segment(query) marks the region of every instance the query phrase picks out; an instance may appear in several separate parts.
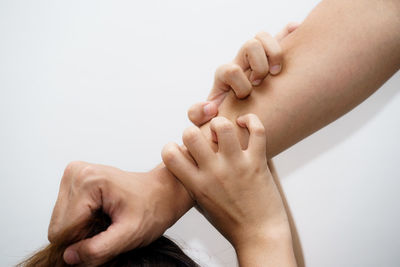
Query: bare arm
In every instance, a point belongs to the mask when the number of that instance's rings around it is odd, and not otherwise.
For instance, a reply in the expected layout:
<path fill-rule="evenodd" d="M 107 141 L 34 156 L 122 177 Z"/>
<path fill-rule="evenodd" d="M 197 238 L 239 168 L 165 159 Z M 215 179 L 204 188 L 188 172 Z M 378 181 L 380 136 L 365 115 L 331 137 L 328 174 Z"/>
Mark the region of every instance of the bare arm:
<path fill-rule="evenodd" d="M 268 157 L 273 157 L 346 113 L 359 104 L 374 92 L 400 68 L 400 1 L 327 0 L 320 3 L 310 14 L 297 30 L 283 40 L 282 45 L 285 57 L 284 68 L 279 76 L 268 76 L 260 86 L 254 89 L 251 95 L 244 100 L 238 100 L 231 91 L 220 107 L 219 114 L 233 121 L 242 114 L 251 113 L 257 114 L 266 128 L 267 136 Z M 171 183 L 172 187 L 179 185 L 165 167 L 160 167 L 158 178 Z M 201 128 L 204 134 L 211 140 L 209 124 L 205 124 Z M 247 131 L 237 128 L 241 135 L 243 143 L 247 143 Z M 183 208 L 190 207 L 189 201 Z"/>
<path fill-rule="evenodd" d="M 253 91 L 251 96 L 244 100 L 238 100 L 231 92 L 220 107 L 219 113 L 233 121 L 241 114 L 254 113 L 258 115 L 267 132 L 268 157 L 272 157 L 341 116 L 359 104 L 381 86 L 400 66 L 400 1 L 356 0 L 325 0 L 315 8 L 299 28 L 281 43 L 285 56 L 282 73 L 275 77 L 269 77 Z M 146 174 L 126 174 L 134 177 L 139 183 L 132 187 L 123 195 L 118 193 L 120 186 L 115 178 L 119 172 L 115 170 L 115 175 L 98 175 L 105 173 L 100 166 L 83 167 L 75 163 L 65 175 L 61 183 L 59 199 L 56 204 L 49 229 L 49 240 L 54 239 L 61 230 L 67 226 L 70 221 L 90 212 L 84 204 L 88 201 L 85 192 L 96 192 L 96 197 L 106 190 L 110 199 L 118 198 L 125 208 L 120 210 L 111 206 L 107 208 L 118 221 L 112 228 L 96 238 L 80 242 L 71 246 L 64 255 L 69 263 L 88 262 L 103 262 L 113 255 L 143 244 L 148 244 L 158 234 L 166 229 L 178 219 L 192 206 L 193 202 L 183 187 L 163 165 Z M 62 199 L 62 192 L 71 192 L 70 188 L 81 186 L 83 191 L 71 190 L 80 194 L 69 194 L 69 199 Z M 246 145 L 247 131 L 238 129 L 242 143 Z M 209 124 L 201 127 L 211 143 Z M 103 202 L 90 200 L 94 208 L 104 206 Z M 100 188 L 103 183 L 108 185 L 101 190 L 88 190 L 94 188 Z M 132 215 L 137 225 L 132 228 Z M 137 207 L 147 207 L 142 213 Z M 79 254 L 80 261 L 74 255 L 74 251 Z M 64 205 L 67 200 L 75 205 Z M 111 191 L 115 183 L 115 192 Z M 75 183 L 76 178 L 82 183 Z M 85 181 L 91 182 L 89 187 Z M 103 246 L 108 243 L 107 249 Z"/>
<path fill-rule="evenodd" d="M 254 89 L 251 96 L 244 100 L 238 100 L 232 91 L 219 108 L 219 114 L 228 118 L 233 122 L 239 116 L 250 112 L 258 115 L 266 128 L 267 134 L 267 151 L 269 159 L 343 115 L 359 104 L 374 92 L 393 74 L 400 68 L 400 11 L 398 3 L 388 1 L 384 2 L 375 1 L 366 3 L 362 1 L 325 1 L 315 8 L 302 25 L 281 43 L 284 51 L 284 68 L 281 74 L 277 76 L 268 76 L 260 86 Z M 237 127 L 243 144 L 247 144 L 247 131 Z M 299 244 L 294 244 L 299 263 L 301 266 L 301 255 Z M 203 132 L 211 140 L 209 126 L 205 125 L 201 127 Z"/>
<path fill-rule="evenodd" d="M 299 28 L 282 41 L 281 45 L 284 51 L 284 68 L 281 74 L 277 76 L 268 76 L 261 86 L 253 90 L 252 95 L 245 100 L 237 100 L 232 94 L 227 97 L 220 108 L 220 115 L 225 116 L 233 120 L 238 116 L 249 112 L 256 113 L 261 119 L 267 131 L 268 141 L 268 156 L 273 157 L 346 113 L 359 104 L 375 91 L 400 68 L 400 1 L 366 1 L 326 0 L 315 8 Z"/>

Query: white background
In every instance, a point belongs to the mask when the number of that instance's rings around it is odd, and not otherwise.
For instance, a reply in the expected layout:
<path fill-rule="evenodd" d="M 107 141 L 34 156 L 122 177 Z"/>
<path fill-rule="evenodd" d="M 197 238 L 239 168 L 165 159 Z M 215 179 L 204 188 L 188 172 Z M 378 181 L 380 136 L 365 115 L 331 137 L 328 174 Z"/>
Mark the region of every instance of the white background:
<path fill-rule="evenodd" d="M 160 149 L 169 141 L 179 142 L 182 130 L 189 125 L 185 111 L 191 104 L 205 98 L 212 84 L 214 71 L 218 65 L 230 61 L 244 42 L 260 30 L 275 33 L 289 21 L 301 21 L 318 1 L 217 1 L 213 0 L 193 1 L 1 1 L 0 7 L 0 266 L 10 266 L 47 242 L 47 227 L 64 167 L 73 159 L 110 165 L 132 171 L 147 171 L 160 161 Z M 399 199 L 399 176 L 400 125 L 398 119 L 400 108 L 400 75 L 396 74 L 373 96 L 349 114 L 278 156 L 275 162 L 294 214 L 303 243 L 307 266 L 400 266 Z M 235 261 L 232 248 L 197 212 L 191 211 L 167 233 L 174 238 L 205 266 L 233 266 Z"/>

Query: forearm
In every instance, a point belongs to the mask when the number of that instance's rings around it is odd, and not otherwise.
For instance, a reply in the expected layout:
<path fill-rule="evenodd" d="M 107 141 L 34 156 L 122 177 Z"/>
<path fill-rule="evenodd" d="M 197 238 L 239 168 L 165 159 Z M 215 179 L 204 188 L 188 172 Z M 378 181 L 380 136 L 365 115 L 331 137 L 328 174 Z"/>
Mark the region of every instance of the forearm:
<path fill-rule="evenodd" d="M 327 0 L 316 7 L 298 29 L 286 38 L 281 43 L 285 55 L 284 68 L 280 75 L 267 77 L 261 86 L 254 89 L 250 97 L 245 100 L 237 100 L 232 93 L 225 100 L 220 108 L 219 114 L 234 120 L 240 115 L 247 113 L 256 113 L 263 122 L 267 132 L 267 152 L 269 157 L 273 157 L 289 147 L 343 115 L 359 104 L 374 92 L 394 73 L 400 68 L 400 8 L 397 0 L 397 7 L 386 4 L 382 1 L 365 1 Z M 244 144 L 246 140 L 246 133 L 242 133 Z"/>
<path fill-rule="evenodd" d="M 162 189 L 163 201 L 169 201 L 170 211 L 173 213 L 168 216 L 170 220 L 170 227 L 191 208 L 193 207 L 194 203 L 188 192 L 180 182 L 165 166 L 163 163 L 162 163 L 152 170 L 153 174 L 151 176 L 155 182 L 160 184 Z"/>
<path fill-rule="evenodd" d="M 280 75 L 267 77 L 261 85 L 253 90 L 252 95 L 245 100 L 237 100 L 232 92 L 225 100 L 218 113 L 234 121 L 240 115 L 247 113 L 254 113 L 258 115 L 266 128 L 268 139 L 268 156 L 272 157 L 341 116 L 356 106 L 369 96 L 400 67 L 400 37 L 398 31 L 400 27 L 400 11 L 398 1 L 366 1 L 328 0 L 321 3 L 307 18 L 299 28 L 282 42 L 285 58 L 283 71 Z M 168 189 L 173 191 L 177 204 L 175 218 L 179 218 L 191 207 L 192 201 L 180 184 L 165 167 L 159 167 L 158 178 Z M 201 126 L 211 143 L 209 124 Z M 237 128 L 241 133 L 243 144 L 246 143 L 247 133 Z"/>

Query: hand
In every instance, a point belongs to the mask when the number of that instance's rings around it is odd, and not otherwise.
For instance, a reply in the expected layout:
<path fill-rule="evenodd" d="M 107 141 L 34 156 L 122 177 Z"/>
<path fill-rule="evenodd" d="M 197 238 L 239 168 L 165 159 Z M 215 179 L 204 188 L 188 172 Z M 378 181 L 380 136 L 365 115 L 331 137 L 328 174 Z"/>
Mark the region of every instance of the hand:
<path fill-rule="evenodd" d="M 247 127 L 250 134 L 247 150 L 242 150 L 238 139 L 235 133 L 234 125 L 228 120 L 222 117 L 214 118 L 211 122 L 210 127 L 217 137 L 218 145 L 218 151 L 214 152 L 210 145 L 197 127 L 190 127 L 183 133 L 183 142 L 193 159 L 189 158 L 177 144 L 171 143 L 165 146 L 162 153 L 163 160 L 168 169 L 179 179 L 192 196 L 204 213 L 205 217 L 230 241 L 235 248 L 259 245 L 269 236 L 284 232 L 290 236 L 290 231 L 287 217 L 281 197 L 268 168 L 266 154 L 266 139 L 264 127 L 255 115 L 251 114 L 237 118 L 237 122 L 240 127 Z"/>
<path fill-rule="evenodd" d="M 263 80 L 269 73 L 273 75 L 279 74 L 282 68 L 282 63 L 283 59 L 282 50 L 279 43 L 300 25 L 296 23 L 290 23 L 280 32 L 274 38 L 269 34 L 265 32 L 258 33 L 255 37 L 244 44 L 239 51 L 233 62 L 221 66 L 216 70 L 214 84 L 206 102 L 200 102 L 193 105 L 188 112 L 188 117 L 195 125 L 200 126 L 208 121 L 217 115 L 219 106 L 224 99 L 227 93 L 232 89 L 238 98 L 245 98 L 250 94 L 253 87 L 261 84 Z"/>
<path fill-rule="evenodd" d="M 177 204 L 164 199 L 174 199 L 174 192 L 165 183 L 153 178 L 158 175 L 159 168 L 147 173 L 138 173 L 128 172 L 112 167 L 82 162 L 72 162 L 66 168 L 61 183 L 58 198 L 52 216 L 49 228 L 48 237 L 50 242 L 54 241 L 64 231 L 75 225 L 79 225 L 89 219 L 94 211 L 101 209 L 110 216 L 112 223 L 107 230 L 91 238 L 83 240 L 71 245 L 64 251 L 64 260 L 69 264 L 77 264 L 82 263 L 86 266 L 94 266 L 104 263 L 114 256 L 137 247 L 146 245 L 157 238 L 178 219 L 173 214 Z"/>

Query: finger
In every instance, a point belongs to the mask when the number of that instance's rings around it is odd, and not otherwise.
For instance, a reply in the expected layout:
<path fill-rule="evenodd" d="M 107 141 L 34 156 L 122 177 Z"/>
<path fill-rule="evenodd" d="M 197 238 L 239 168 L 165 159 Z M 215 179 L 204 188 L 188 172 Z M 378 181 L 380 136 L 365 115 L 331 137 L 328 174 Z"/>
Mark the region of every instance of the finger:
<path fill-rule="evenodd" d="M 72 239 L 79 237 L 80 230 L 80 226 L 85 225 L 92 217 L 94 211 L 100 209 L 102 206 L 102 194 L 98 187 L 92 186 L 84 186 L 82 187 L 89 188 L 89 190 L 79 190 L 75 193 L 80 197 L 76 197 L 71 200 L 67 200 L 68 205 L 64 212 L 65 212 L 64 223 L 62 227 L 59 231 L 60 235 L 55 235 L 55 238 L 53 239 L 56 243 L 60 242 L 60 237 L 64 236 L 65 231 L 69 229 L 71 230 L 68 237 Z"/>
<path fill-rule="evenodd" d="M 288 24 L 277 34 L 276 33 L 275 39 L 279 42 L 280 42 L 288 35 L 297 29 L 300 24 L 301 23 L 296 22 L 292 22 Z"/>
<path fill-rule="evenodd" d="M 210 124 L 210 128 L 216 135 L 218 143 L 218 151 L 222 153 L 227 156 L 236 157 L 242 151 L 240 145 L 234 126 L 231 121 L 223 117 L 217 117 L 212 119 Z"/>
<path fill-rule="evenodd" d="M 255 38 L 259 40 L 261 43 L 267 56 L 269 65 L 269 72 L 274 75 L 278 74 L 281 70 L 283 57 L 282 50 L 277 40 L 275 39 L 269 34 L 265 32 L 261 32 L 257 34 Z"/>
<path fill-rule="evenodd" d="M 218 114 L 218 106 L 213 102 L 208 101 L 206 102 L 200 102 L 193 105 L 192 105 L 188 111 L 188 116 L 190 121 L 198 127 L 202 125 L 210 120 Z"/>
<path fill-rule="evenodd" d="M 97 266 L 106 262 L 115 256 L 123 252 L 125 244 L 131 243 L 133 248 L 139 245 L 139 244 L 132 243 L 132 236 L 126 234 L 132 232 L 132 223 L 119 223 L 115 222 L 108 227 L 106 231 L 104 231 L 92 237 L 80 241 L 68 247 L 64 252 L 63 258 L 66 263 L 71 265 L 84 263 L 87 266 Z"/>
<path fill-rule="evenodd" d="M 102 190 L 99 190 L 98 181 L 98 167 L 92 164 L 85 163 L 78 165 L 77 171 L 73 172 L 72 176 L 67 178 L 69 180 L 66 188 L 64 197 L 61 196 L 58 201 L 62 207 L 60 217 L 63 220 L 59 224 L 51 225 L 49 229 L 49 240 L 53 241 L 57 240 L 59 234 L 74 225 L 82 223 L 90 219 L 94 210 L 96 210 L 102 206 Z M 70 235 L 73 236 L 74 232 Z"/>
<path fill-rule="evenodd" d="M 251 83 L 255 86 L 259 85 L 262 81 L 267 75 L 269 70 L 269 66 L 266 53 L 265 54 L 264 48 L 260 41 L 254 38 L 246 42 L 240 50 L 238 54 L 235 59 L 235 62 L 244 70 L 251 68 L 251 73 L 249 79 Z"/>
<path fill-rule="evenodd" d="M 186 186 L 186 183 L 191 189 L 191 179 L 196 176 L 197 170 L 196 163 L 190 160 L 182 151 L 177 144 L 173 143 L 169 143 L 165 145 L 162 151 L 162 158 L 164 163 L 169 170 Z"/>
<path fill-rule="evenodd" d="M 188 128 L 184 131 L 182 139 L 184 144 L 196 162 L 200 166 L 206 165 L 215 155 L 210 146 L 201 132 L 199 128 L 193 126 Z"/>
<path fill-rule="evenodd" d="M 234 92 L 237 98 L 244 98 L 248 96 L 252 90 L 252 86 L 247 77 L 242 69 L 239 65 L 233 63 L 229 63 L 221 66 L 217 69 L 215 76 L 214 84 L 210 94 L 207 100 L 214 100 L 222 97 L 220 96 L 232 89 Z"/>
<path fill-rule="evenodd" d="M 52 214 L 50 222 L 48 229 L 48 240 L 53 243 L 57 237 L 62 231 L 65 227 L 64 225 L 66 221 L 64 217 L 69 203 L 70 190 L 73 179 L 84 167 L 89 164 L 81 161 L 75 161 L 69 163 L 66 167 L 64 171 L 63 176 L 60 183 L 59 192 Z"/>
<path fill-rule="evenodd" d="M 238 125 L 242 127 L 247 127 L 250 135 L 249 140 L 247 151 L 258 156 L 265 157 L 266 153 L 266 138 L 265 129 L 263 125 L 259 119 L 255 114 L 248 114 L 238 118 L 237 121 Z"/>

